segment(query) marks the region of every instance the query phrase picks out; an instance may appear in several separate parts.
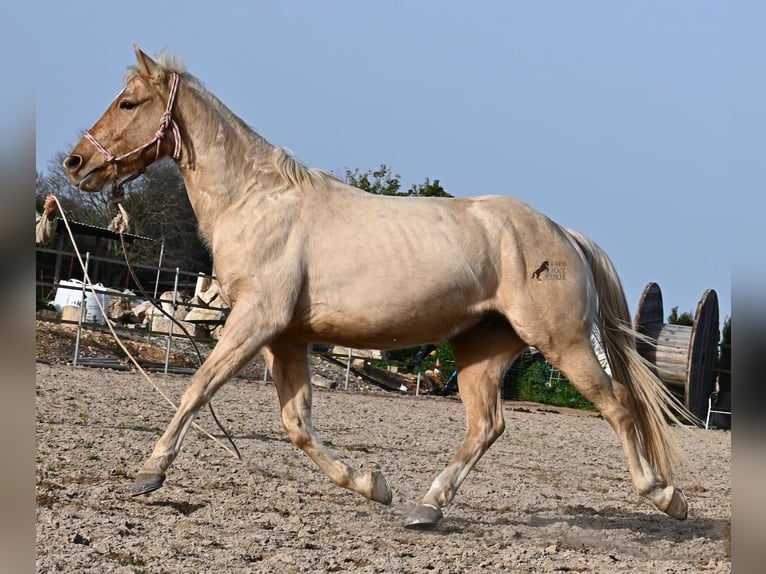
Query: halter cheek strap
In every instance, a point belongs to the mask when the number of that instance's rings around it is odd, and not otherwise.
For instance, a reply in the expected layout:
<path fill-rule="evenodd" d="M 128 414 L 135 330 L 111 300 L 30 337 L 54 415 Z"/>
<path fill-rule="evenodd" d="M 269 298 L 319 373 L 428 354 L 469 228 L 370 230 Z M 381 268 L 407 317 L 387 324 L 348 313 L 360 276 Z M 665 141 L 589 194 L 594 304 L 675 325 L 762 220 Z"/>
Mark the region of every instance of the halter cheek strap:
<path fill-rule="evenodd" d="M 171 87 L 165 111 L 162 116 L 160 121 L 160 125 L 153 138 L 144 144 L 120 156 L 116 156 L 104 147 L 89 131 L 85 131 L 84 136 L 105 158 L 107 162 L 116 163 L 151 146 L 156 144 L 156 153 L 155 160 L 159 158 L 161 143 L 168 128 L 172 130 L 174 138 L 174 150 L 172 156 L 174 160 L 179 160 L 181 152 L 181 143 L 180 130 L 177 123 L 172 116 L 172 111 L 178 89 L 179 77 L 177 73 L 173 73 Z"/>

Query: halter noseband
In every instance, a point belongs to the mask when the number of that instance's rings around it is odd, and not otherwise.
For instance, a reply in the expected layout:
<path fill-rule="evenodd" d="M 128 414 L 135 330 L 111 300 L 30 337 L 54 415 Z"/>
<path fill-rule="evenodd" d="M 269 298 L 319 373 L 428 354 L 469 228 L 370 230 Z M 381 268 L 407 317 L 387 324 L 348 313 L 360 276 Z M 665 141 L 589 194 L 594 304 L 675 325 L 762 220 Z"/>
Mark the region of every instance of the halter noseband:
<path fill-rule="evenodd" d="M 156 153 L 155 160 L 159 159 L 160 145 L 168 128 L 171 128 L 174 136 L 174 151 L 172 156 L 174 160 L 178 160 L 181 153 L 181 143 L 180 130 L 177 123 L 172 116 L 172 110 L 176 97 L 179 80 L 178 74 L 174 72 L 172 75 L 172 83 L 165 111 L 162 115 L 159 128 L 152 139 L 140 146 L 120 156 L 116 156 L 99 143 L 93 135 L 88 131 L 84 131 L 84 137 L 95 146 L 102 155 L 106 158 L 107 162 L 116 163 L 153 145 L 156 144 Z"/>

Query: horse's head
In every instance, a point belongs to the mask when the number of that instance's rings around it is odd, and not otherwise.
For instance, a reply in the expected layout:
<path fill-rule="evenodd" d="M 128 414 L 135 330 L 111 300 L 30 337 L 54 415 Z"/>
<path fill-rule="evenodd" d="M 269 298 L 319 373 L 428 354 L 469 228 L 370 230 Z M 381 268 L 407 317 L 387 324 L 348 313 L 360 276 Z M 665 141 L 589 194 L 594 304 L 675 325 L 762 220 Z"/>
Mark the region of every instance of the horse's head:
<path fill-rule="evenodd" d="M 180 133 L 172 114 L 179 80 L 177 74 L 166 70 L 141 51 L 138 47 L 134 45 L 138 64 L 129 74 L 125 87 L 94 126 L 88 130 L 64 161 L 63 165 L 69 181 L 84 191 L 98 191 L 110 183 L 142 173 L 146 167 L 161 157 L 170 156 L 177 160 L 181 151 Z"/>

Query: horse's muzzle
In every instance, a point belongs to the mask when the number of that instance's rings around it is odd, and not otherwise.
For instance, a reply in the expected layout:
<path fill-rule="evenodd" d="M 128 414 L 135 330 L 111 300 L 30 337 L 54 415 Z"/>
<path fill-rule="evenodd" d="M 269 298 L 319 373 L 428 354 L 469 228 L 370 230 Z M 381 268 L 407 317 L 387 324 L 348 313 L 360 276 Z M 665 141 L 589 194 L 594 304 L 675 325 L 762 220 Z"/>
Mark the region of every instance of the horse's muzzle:
<path fill-rule="evenodd" d="M 62 164 L 69 182 L 76 186 L 83 191 L 92 192 L 96 192 L 102 190 L 107 183 L 107 179 L 99 176 L 102 174 L 106 166 L 102 165 L 96 166 L 92 168 L 84 175 L 79 175 L 83 165 L 83 161 L 81 156 L 77 155 L 71 155 L 66 158 Z"/>

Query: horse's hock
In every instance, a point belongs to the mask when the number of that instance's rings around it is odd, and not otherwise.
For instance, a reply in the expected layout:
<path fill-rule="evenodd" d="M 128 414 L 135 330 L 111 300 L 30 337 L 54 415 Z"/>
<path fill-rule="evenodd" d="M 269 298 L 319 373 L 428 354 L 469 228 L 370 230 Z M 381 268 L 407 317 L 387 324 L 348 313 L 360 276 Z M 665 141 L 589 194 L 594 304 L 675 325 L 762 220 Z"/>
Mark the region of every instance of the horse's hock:
<path fill-rule="evenodd" d="M 657 345 L 639 343 L 637 347 L 640 354 L 655 366 L 657 375 L 669 388 L 683 397 L 684 405 L 702 422 L 707 414 L 708 398 L 715 386 L 719 335 L 719 309 L 716 291 L 709 289 L 705 291 L 697 306 L 693 326 L 663 323 L 664 315 L 662 295 L 659 285 L 652 282 L 647 285 L 641 297 L 635 320 L 635 328 L 638 332 L 651 338 Z"/>

